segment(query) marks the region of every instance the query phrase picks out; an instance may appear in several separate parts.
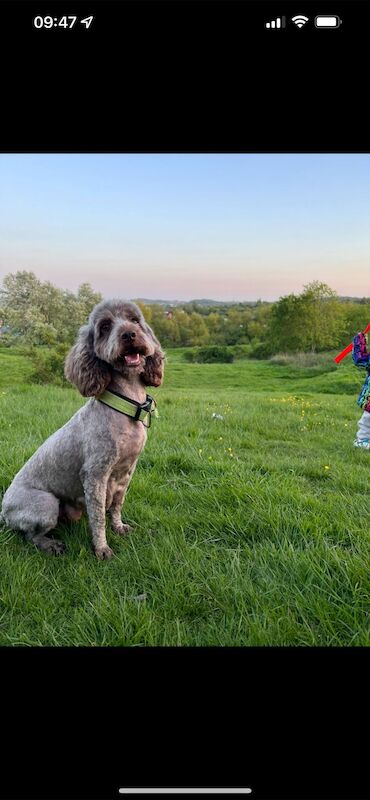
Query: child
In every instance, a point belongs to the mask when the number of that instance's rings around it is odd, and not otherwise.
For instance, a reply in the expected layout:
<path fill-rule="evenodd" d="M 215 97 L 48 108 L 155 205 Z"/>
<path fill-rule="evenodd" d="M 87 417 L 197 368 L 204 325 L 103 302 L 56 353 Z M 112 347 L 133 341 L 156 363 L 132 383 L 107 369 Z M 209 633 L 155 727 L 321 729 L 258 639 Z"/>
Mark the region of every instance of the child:
<path fill-rule="evenodd" d="M 353 345 L 352 356 L 354 364 L 359 367 L 365 368 L 367 372 L 367 376 L 358 399 L 356 403 L 363 409 L 363 413 L 358 423 L 358 431 L 353 445 L 368 450 L 370 449 L 370 354 L 367 350 L 367 339 L 364 333 L 358 333 L 353 340 Z"/>

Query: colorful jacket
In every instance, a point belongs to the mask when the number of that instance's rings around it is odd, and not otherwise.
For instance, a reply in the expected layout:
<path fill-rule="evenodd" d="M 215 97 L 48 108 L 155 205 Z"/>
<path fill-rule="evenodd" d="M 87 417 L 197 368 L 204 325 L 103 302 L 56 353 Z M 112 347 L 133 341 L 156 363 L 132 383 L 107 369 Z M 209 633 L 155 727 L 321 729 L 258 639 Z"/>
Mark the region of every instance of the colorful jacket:
<path fill-rule="evenodd" d="M 367 338 L 365 334 L 361 332 L 354 337 L 353 342 L 352 358 L 355 365 L 366 369 L 368 374 L 357 401 L 358 405 L 365 411 L 370 412 L 370 354 L 367 350 Z"/>
<path fill-rule="evenodd" d="M 356 366 L 368 368 L 370 372 L 370 354 L 367 350 L 367 337 L 363 332 L 359 332 L 353 339 L 353 344 L 352 357 L 353 361 Z"/>

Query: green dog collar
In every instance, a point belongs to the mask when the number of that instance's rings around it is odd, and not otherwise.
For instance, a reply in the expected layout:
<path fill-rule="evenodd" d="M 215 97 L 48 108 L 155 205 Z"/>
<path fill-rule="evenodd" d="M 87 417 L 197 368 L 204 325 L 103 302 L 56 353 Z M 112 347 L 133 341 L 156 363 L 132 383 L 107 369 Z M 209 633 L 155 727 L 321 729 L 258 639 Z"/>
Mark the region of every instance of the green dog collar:
<path fill-rule="evenodd" d="M 145 426 L 150 428 L 152 416 L 158 416 L 158 412 L 156 406 L 156 401 L 147 393 L 145 402 L 141 404 L 127 397 L 112 391 L 106 390 L 101 394 L 95 397 L 96 399 L 117 411 L 131 417 L 136 421 L 141 421 Z"/>

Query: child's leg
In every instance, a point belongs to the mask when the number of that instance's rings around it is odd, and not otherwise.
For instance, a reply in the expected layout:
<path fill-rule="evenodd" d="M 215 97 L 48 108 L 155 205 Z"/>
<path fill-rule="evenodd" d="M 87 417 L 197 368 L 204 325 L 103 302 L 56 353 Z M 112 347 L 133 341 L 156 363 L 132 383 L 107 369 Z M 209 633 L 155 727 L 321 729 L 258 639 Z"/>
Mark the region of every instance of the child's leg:
<path fill-rule="evenodd" d="M 370 412 L 364 411 L 358 423 L 358 429 L 356 439 L 354 443 L 356 447 L 357 446 L 363 447 L 366 449 L 370 449 Z"/>

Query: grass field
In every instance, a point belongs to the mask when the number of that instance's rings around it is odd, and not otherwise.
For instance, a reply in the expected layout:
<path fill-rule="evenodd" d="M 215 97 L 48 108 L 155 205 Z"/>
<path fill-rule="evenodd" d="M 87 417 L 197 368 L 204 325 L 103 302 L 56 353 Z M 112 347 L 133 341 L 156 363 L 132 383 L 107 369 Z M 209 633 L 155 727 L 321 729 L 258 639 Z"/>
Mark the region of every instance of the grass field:
<path fill-rule="evenodd" d="M 224 365 L 185 364 L 179 351 L 169 351 L 165 385 L 154 392 L 161 416 L 153 424 L 124 505 L 124 519 L 135 524 L 135 532 L 123 540 L 107 531 L 116 558 L 100 563 L 91 552 L 87 522 L 61 526 L 58 534 L 67 544 L 67 553 L 58 559 L 47 556 L 7 529 L 0 529 L 0 645 L 114 645 L 218 645 L 351 646 L 369 645 L 370 547 L 370 452 L 355 451 L 352 444 L 360 411 L 355 401 L 364 376 L 348 362 L 335 369 L 330 356 L 312 368 L 244 360 Z M 26 384 L 30 366 L 22 354 L 4 349 L 0 351 L 0 495 L 4 492 L 16 472 L 47 436 L 66 421 L 84 401 L 75 390 Z"/>

